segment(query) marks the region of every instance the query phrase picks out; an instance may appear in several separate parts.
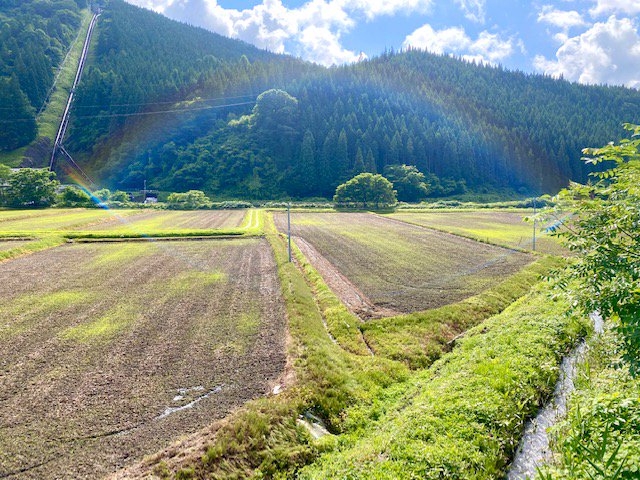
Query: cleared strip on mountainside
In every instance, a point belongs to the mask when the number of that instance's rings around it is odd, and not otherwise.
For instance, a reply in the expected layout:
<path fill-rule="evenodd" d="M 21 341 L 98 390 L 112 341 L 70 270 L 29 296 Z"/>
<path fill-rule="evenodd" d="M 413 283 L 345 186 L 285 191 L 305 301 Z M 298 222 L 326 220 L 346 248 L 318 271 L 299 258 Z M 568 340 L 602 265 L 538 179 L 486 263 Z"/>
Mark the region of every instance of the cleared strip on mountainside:
<path fill-rule="evenodd" d="M 286 321 L 273 254 L 266 240 L 257 238 L 195 242 L 91 244 L 70 244 L 0 263 L 0 277 L 4 285 L 0 295 L 0 349 L 0 478 L 22 470 L 21 478 L 97 478 L 170 444 L 180 436 L 190 434 L 226 415 L 250 399 L 269 392 L 285 368 Z"/>
<path fill-rule="evenodd" d="M 462 300 L 485 290 L 530 263 L 534 257 L 530 255 L 403 223 L 366 213 L 292 213 L 292 234 L 299 244 L 310 243 L 318 258 L 309 259 L 336 294 L 348 305 L 354 288 L 345 285 L 345 278 L 366 297 L 365 303 L 374 303 L 383 312 L 407 313 L 435 308 Z M 286 231 L 286 215 L 276 213 L 275 220 L 280 231 Z M 317 261 L 320 256 L 327 261 Z"/>
<path fill-rule="evenodd" d="M 416 212 L 397 212 L 388 216 L 395 219 L 415 224 L 477 239 L 481 241 L 528 250 L 533 250 L 533 224 L 524 221 L 524 217 L 533 215 L 533 210 L 504 211 L 498 210 L 466 211 L 450 211 Z M 569 252 L 562 247 L 558 239 L 549 235 L 543 228 L 538 228 L 536 232 L 536 251 L 556 255 L 565 255 Z"/>

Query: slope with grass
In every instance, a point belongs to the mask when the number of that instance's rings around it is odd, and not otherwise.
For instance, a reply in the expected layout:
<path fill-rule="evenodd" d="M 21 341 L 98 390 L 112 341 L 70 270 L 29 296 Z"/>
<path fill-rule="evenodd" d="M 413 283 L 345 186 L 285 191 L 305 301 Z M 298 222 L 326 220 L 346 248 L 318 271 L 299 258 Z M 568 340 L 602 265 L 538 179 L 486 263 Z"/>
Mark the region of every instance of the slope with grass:
<path fill-rule="evenodd" d="M 12 111 L 3 113 L 3 131 L 0 135 L 0 162 L 15 167 L 22 164 L 42 166 L 50 149 L 78 64 L 78 60 L 82 46 L 82 35 L 86 31 L 91 14 L 88 10 L 86 1 L 53 0 L 45 2 L 30 0 L 7 0 L 0 5 L 0 42 L 4 47 L 0 53 L 0 104 Z M 5 80 L 12 76 L 14 80 L 8 84 L 11 88 L 7 91 Z"/>
<path fill-rule="evenodd" d="M 352 430 L 332 444 L 333 449 L 301 472 L 298 478 L 349 478 L 353 479 L 444 478 L 501 479 L 517 445 L 525 422 L 552 392 L 558 375 L 558 365 L 561 357 L 585 331 L 586 323 L 564 316 L 565 304 L 551 302 L 543 292 L 538 292 L 514 304 L 502 313 L 469 332 L 456 348 L 427 370 L 420 372 L 407 383 L 388 389 L 373 409 L 357 407 L 346 413 Z"/>

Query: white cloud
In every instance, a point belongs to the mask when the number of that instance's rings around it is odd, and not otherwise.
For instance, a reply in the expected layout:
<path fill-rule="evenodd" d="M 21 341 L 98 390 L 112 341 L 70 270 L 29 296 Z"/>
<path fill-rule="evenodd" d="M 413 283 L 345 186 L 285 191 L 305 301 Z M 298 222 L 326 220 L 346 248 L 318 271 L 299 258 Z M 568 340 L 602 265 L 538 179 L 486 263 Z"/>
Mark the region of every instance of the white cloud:
<path fill-rule="evenodd" d="M 589 12 L 593 17 L 597 17 L 614 13 L 619 13 L 627 15 L 634 15 L 640 13 L 640 0 L 594 0 L 596 4 Z"/>
<path fill-rule="evenodd" d="M 393 15 L 399 13 L 427 13 L 432 6 L 434 0 L 335 0 L 330 3 L 339 5 L 345 10 L 356 13 L 360 13 L 364 15 L 370 20 L 377 17 L 387 15 Z"/>
<path fill-rule="evenodd" d="M 315 26 L 311 26 L 304 29 L 301 33 L 299 37 L 303 57 L 310 61 L 325 65 L 350 63 L 360 60 L 361 56 L 352 51 L 343 48 L 339 40 L 339 36 L 330 31 L 329 29 Z"/>
<path fill-rule="evenodd" d="M 480 23 L 484 23 L 485 19 L 485 14 L 486 0 L 455 0 L 460 6 L 466 18 L 472 21 Z"/>
<path fill-rule="evenodd" d="M 587 24 L 580 13 L 574 10 L 570 11 L 559 10 L 550 5 L 546 5 L 541 8 L 538 17 L 538 22 L 543 22 L 560 28 L 566 31 L 573 27 L 586 26 Z"/>
<path fill-rule="evenodd" d="M 203 27 L 226 36 L 243 40 L 265 49 L 284 54 L 288 46 L 305 58 L 325 65 L 338 64 L 355 61 L 362 56 L 342 47 L 339 40 L 342 34 L 351 30 L 356 24 L 356 18 L 373 19 L 380 16 L 401 13 L 427 13 L 431 7 L 434 0 L 309 0 L 295 8 L 289 8 L 283 4 L 281 0 L 264 0 L 251 8 L 241 10 L 221 7 L 216 0 L 126 0 L 132 3 L 163 13 L 170 17 Z"/>
<path fill-rule="evenodd" d="M 403 46 L 427 50 L 434 53 L 441 54 L 447 53 L 461 55 L 465 60 L 487 63 L 495 63 L 509 56 L 513 53 L 514 48 L 512 39 L 504 40 L 497 34 L 493 34 L 486 31 L 481 32 L 475 40 L 469 37 L 462 27 L 454 27 L 438 30 L 434 30 L 429 24 L 425 24 L 406 37 Z"/>
<path fill-rule="evenodd" d="M 534 66 L 540 71 L 553 76 L 562 76 L 567 79 L 592 84 L 606 83 L 613 84 L 623 84 L 631 87 L 640 88 L 640 36 L 636 25 L 631 19 L 625 18 L 618 20 L 615 16 L 611 16 L 607 21 L 594 24 L 590 29 L 580 35 L 568 38 L 556 53 L 556 60 L 550 60 L 540 55 L 535 57 Z"/>

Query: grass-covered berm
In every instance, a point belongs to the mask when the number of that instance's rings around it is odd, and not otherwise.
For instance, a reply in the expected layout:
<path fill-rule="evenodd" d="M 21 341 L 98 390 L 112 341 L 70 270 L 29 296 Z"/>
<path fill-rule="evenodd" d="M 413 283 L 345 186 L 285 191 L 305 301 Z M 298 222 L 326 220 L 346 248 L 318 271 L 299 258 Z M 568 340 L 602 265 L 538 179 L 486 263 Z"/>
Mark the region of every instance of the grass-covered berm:
<path fill-rule="evenodd" d="M 99 478 L 225 416 L 249 400 L 271 391 L 286 367 L 286 318 L 274 258 L 267 240 L 258 238 L 198 241 L 67 244 L 0 262 L 0 458 L 0 478 Z"/>
<path fill-rule="evenodd" d="M 286 240 L 267 222 L 267 236 L 274 251 L 289 323 L 290 342 L 289 353 L 296 380 L 278 395 L 253 401 L 222 422 L 117 474 L 116 478 L 356 478 L 478 478 L 501 478 L 518 443 L 525 422 L 553 391 L 561 358 L 586 330 L 586 322 L 564 315 L 566 305 L 547 297 L 542 286 L 471 330 L 448 352 L 442 347 L 437 363 L 410 370 L 404 361 L 389 359 L 366 350 L 359 339 L 358 319 L 338 299 L 299 252 L 294 250 L 295 263 L 287 262 Z M 316 440 L 299 420 L 311 413 L 323 420 L 330 433 Z M 345 322 L 353 336 L 341 343 L 331 332 L 331 319 Z"/>
<path fill-rule="evenodd" d="M 537 291 L 516 302 L 503 312 L 471 330 L 452 352 L 445 355 L 428 369 L 420 371 L 406 382 L 385 390 L 383 395 L 371 406 L 356 406 L 346 412 L 346 433 L 330 441 L 329 451 L 300 473 L 299 478 L 398 479 L 402 478 L 453 479 L 497 479 L 502 478 L 516 449 L 526 421 L 553 391 L 558 375 L 558 365 L 562 357 L 586 331 L 587 322 L 565 316 L 566 305 L 550 300 L 543 292 Z"/>

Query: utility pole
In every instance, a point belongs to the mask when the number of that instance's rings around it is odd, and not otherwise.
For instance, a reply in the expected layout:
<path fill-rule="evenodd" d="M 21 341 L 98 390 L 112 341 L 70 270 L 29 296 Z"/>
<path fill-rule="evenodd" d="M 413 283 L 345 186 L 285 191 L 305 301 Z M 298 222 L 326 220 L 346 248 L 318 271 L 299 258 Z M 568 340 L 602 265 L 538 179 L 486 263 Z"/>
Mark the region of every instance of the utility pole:
<path fill-rule="evenodd" d="M 142 201 L 143 205 L 146 201 L 147 185 L 146 179 L 144 179 L 143 190 L 143 196 Z"/>
<path fill-rule="evenodd" d="M 287 211 L 288 233 L 288 261 L 292 263 L 292 258 L 291 239 L 291 228 L 290 209 L 290 205 L 291 207 L 290 201 L 287 206 Z"/>
<path fill-rule="evenodd" d="M 534 197 L 533 202 L 533 212 L 534 216 L 533 229 L 533 240 L 532 247 L 533 251 L 536 251 L 536 241 L 537 221 L 537 216 L 536 218 L 537 211 L 537 207 L 536 200 Z"/>

